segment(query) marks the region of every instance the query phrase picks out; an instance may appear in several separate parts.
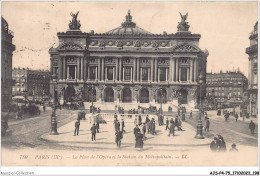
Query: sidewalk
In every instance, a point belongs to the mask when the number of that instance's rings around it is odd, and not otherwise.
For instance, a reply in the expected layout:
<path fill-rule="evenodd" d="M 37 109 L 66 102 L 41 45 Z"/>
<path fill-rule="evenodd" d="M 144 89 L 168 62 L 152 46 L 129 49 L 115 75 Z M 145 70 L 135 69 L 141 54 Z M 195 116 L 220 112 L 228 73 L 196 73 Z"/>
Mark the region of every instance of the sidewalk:
<path fill-rule="evenodd" d="M 107 124 L 100 124 L 100 133 L 96 133 L 96 141 L 91 141 L 91 134 L 90 129 L 92 125 L 89 121 L 88 117 L 85 118 L 88 120 L 82 120 L 80 126 L 79 136 L 74 136 L 74 128 L 75 120 L 59 128 L 58 129 L 59 135 L 53 135 L 45 134 L 41 136 L 41 138 L 50 142 L 54 142 L 60 145 L 73 147 L 77 148 L 92 149 L 90 150 L 106 149 L 115 150 L 116 148 L 114 129 L 112 118 L 106 119 Z M 211 140 L 207 138 L 203 139 L 195 139 L 196 132 L 193 127 L 188 124 L 184 122 L 182 123 L 184 131 L 175 131 L 175 136 L 168 136 L 169 131 L 165 131 L 165 126 L 156 126 L 157 135 L 146 134 L 147 139 L 144 142 L 144 150 L 155 150 L 172 151 L 179 150 L 183 151 L 188 150 L 195 150 L 199 148 L 204 147 L 209 148 Z M 135 138 L 133 133 L 134 125 L 134 119 L 125 119 L 125 128 L 126 132 L 123 136 L 121 148 L 123 150 L 135 150 Z"/>

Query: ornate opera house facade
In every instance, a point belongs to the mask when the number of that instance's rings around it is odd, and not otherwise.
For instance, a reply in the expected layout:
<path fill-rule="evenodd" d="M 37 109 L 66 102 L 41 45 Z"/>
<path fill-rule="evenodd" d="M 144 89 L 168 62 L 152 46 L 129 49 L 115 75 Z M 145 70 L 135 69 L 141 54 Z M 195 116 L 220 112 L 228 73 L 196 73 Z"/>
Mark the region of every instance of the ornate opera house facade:
<path fill-rule="evenodd" d="M 180 104 L 186 104 L 194 108 L 200 99 L 199 96 L 205 97 L 206 67 L 208 52 L 202 51 L 199 47 L 200 34 L 192 34 L 189 30 L 189 25 L 186 21 L 188 14 L 181 16 L 181 22 L 177 25 L 178 32 L 174 34 L 153 34 L 137 26 L 133 21 L 129 11 L 124 22 L 119 27 L 102 34 L 97 34 L 92 31 L 89 33 L 83 33 L 80 29 L 81 24 L 77 18 L 78 14 L 71 14 L 72 18 L 69 24 L 69 30 L 57 34 L 59 41 L 59 46 L 56 48 L 50 48 L 51 71 L 53 75 L 57 75 L 57 85 L 55 89 L 55 96 L 58 100 L 67 101 L 74 99 L 82 100 L 87 107 L 92 100 L 100 105 L 104 104 L 109 107 L 116 104 L 125 105 L 129 108 L 138 105 L 142 106 L 157 105 L 161 103 L 174 107 Z"/>

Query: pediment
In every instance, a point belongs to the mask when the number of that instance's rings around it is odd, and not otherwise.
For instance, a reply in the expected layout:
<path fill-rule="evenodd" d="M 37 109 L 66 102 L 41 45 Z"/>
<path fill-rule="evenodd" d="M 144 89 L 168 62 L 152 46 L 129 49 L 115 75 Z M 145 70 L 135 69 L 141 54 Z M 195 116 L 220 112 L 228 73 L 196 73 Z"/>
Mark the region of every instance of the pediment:
<path fill-rule="evenodd" d="M 201 51 L 198 47 L 191 44 L 185 43 L 180 44 L 178 45 L 173 48 L 173 52 L 199 52 Z"/>
<path fill-rule="evenodd" d="M 58 49 L 59 50 L 83 50 L 84 49 L 81 45 L 71 42 L 67 43 L 65 43 L 59 46 Z"/>

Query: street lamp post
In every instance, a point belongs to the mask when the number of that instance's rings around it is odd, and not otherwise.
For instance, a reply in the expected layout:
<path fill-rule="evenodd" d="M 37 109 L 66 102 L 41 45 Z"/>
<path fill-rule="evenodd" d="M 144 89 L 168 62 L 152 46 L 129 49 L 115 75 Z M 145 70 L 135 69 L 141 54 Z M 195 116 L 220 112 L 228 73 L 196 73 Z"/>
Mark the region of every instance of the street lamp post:
<path fill-rule="evenodd" d="M 199 76 L 200 92 L 200 98 L 199 113 L 199 117 L 197 127 L 197 132 L 195 138 L 200 139 L 204 139 L 204 137 L 202 133 L 203 128 L 202 124 L 201 115 L 201 108 L 202 104 L 201 99 L 201 89 L 203 81 L 203 76 L 201 73 Z"/>
<path fill-rule="evenodd" d="M 163 114 L 162 109 L 162 100 L 163 96 L 162 91 L 163 90 L 161 86 L 160 89 L 161 96 L 160 99 L 161 99 L 160 104 L 160 113 L 162 117 L 162 112 Z"/>
<path fill-rule="evenodd" d="M 58 135 L 57 128 L 56 110 L 56 104 L 57 104 L 55 95 L 55 91 L 57 82 L 57 78 L 55 74 L 55 72 L 52 76 L 53 91 L 52 96 L 53 94 L 52 106 L 51 121 L 51 131 L 50 135 Z"/>
<path fill-rule="evenodd" d="M 93 100 L 94 96 L 94 91 L 93 93 L 94 89 L 94 85 L 92 83 L 91 92 L 91 96 L 92 106 L 91 104 L 92 110 L 92 114 L 94 114 Z"/>

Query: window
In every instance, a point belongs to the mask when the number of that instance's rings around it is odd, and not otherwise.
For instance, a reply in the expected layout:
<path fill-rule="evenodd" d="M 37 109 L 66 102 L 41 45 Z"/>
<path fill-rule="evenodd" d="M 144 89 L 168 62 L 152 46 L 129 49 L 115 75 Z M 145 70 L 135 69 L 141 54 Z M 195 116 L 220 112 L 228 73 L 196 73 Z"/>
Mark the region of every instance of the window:
<path fill-rule="evenodd" d="M 109 80 L 113 80 L 113 67 L 107 67 L 107 79 Z"/>
<path fill-rule="evenodd" d="M 224 96 L 224 92 L 223 91 L 222 96 Z"/>
<path fill-rule="evenodd" d="M 181 81 L 187 81 L 187 68 L 183 67 L 182 69 L 181 67 Z"/>
<path fill-rule="evenodd" d="M 96 67 L 89 67 L 89 79 L 95 79 L 96 77 Z"/>
<path fill-rule="evenodd" d="M 68 67 L 69 71 L 68 69 L 69 76 L 68 74 L 69 77 L 67 78 L 72 79 L 76 79 L 76 66 L 74 65 L 69 65 Z M 55 72 L 57 72 L 57 69 L 55 69 Z"/>
<path fill-rule="evenodd" d="M 239 90 L 238 95 L 239 97 L 241 94 Z"/>
<path fill-rule="evenodd" d="M 142 68 L 142 79 L 143 81 L 147 81 L 148 79 L 148 68 Z"/>
<path fill-rule="evenodd" d="M 166 68 L 160 68 L 160 73 L 159 78 L 160 76 L 160 81 L 166 81 Z"/>
<path fill-rule="evenodd" d="M 131 67 L 124 67 L 124 80 L 131 80 Z"/>

